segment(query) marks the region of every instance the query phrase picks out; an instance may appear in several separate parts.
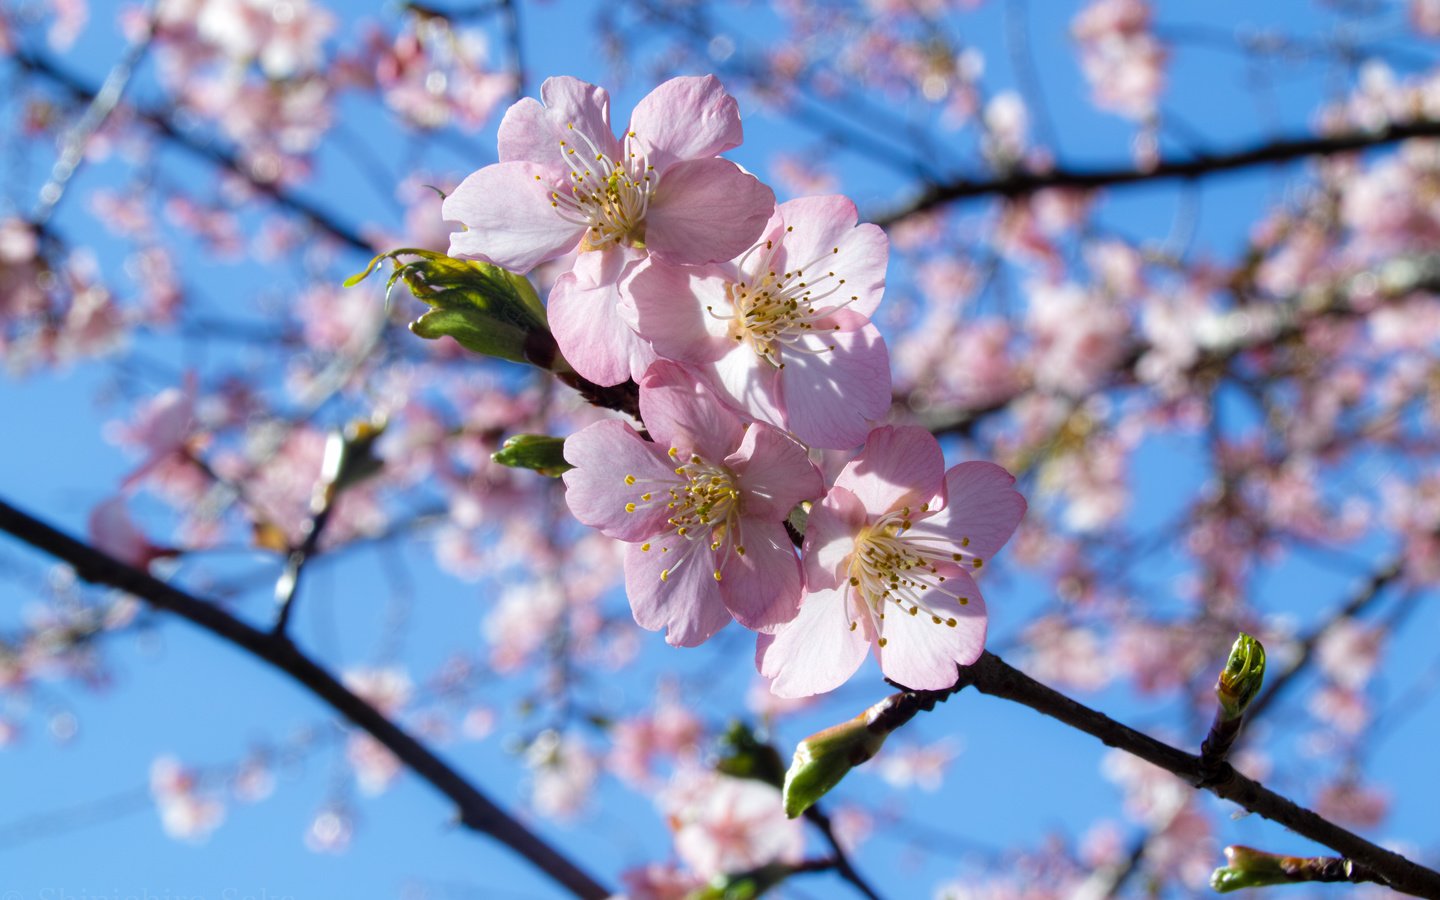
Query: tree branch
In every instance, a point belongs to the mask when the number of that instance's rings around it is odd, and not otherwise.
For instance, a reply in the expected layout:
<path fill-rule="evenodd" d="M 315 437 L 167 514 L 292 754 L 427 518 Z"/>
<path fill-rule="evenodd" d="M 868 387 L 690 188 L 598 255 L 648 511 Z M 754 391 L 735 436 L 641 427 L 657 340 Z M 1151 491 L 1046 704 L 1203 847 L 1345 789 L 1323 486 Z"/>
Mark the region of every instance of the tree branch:
<path fill-rule="evenodd" d="M 183 129 L 161 112 L 132 106 L 133 115 L 175 145 L 247 182 L 251 187 L 291 213 L 297 214 L 341 243 L 364 254 L 372 255 L 378 250 L 354 230 L 314 204 L 287 191 L 272 181 L 259 177 L 237 156 Z M 46 57 L 18 49 L 11 57 L 21 68 L 46 78 L 62 88 L 81 104 L 94 104 L 98 91 L 78 76 Z"/>
<path fill-rule="evenodd" d="M 911 692 L 918 707 L 925 709 L 970 685 L 982 693 L 1020 703 L 1099 739 L 1103 744 L 1123 750 L 1173 774 L 1200 790 L 1204 789 L 1333 850 L 1378 874 L 1393 890 L 1428 898 L 1440 898 L 1440 874 L 1376 845 L 1280 795 L 1236 771 L 1227 761 L 1209 770 L 1199 756 L 1180 750 L 1124 725 L 1027 676 L 987 650 L 974 665 L 960 668 L 960 679 L 954 687 L 945 691 Z"/>
<path fill-rule="evenodd" d="M 285 638 L 260 631 L 215 606 L 160 581 L 93 548 L 0 500 L 0 530 L 72 566 L 81 580 L 118 588 L 153 606 L 175 614 L 246 651 L 283 672 L 358 727 L 367 732 L 416 773 L 456 804 L 461 825 L 494 838 L 516 852 L 576 897 L 599 900 L 612 893 L 542 839 L 504 811 L 433 752 L 354 693 Z"/>
<path fill-rule="evenodd" d="M 1164 160 L 1150 168 L 1057 168 L 1047 172 L 1018 172 L 987 180 L 960 179 L 929 187 L 911 201 L 869 219 L 884 228 L 912 215 L 964 199 L 983 197 L 1015 198 L 1052 188 L 1085 190 L 1169 180 L 1191 180 L 1217 173 L 1292 161 L 1312 156 L 1327 156 L 1355 152 L 1415 138 L 1440 138 L 1440 121 L 1419 121 L 1393 123 L 1375 131 L 1276 140 L 1222 154 L 1205 154 L 1177 160 Z"/>

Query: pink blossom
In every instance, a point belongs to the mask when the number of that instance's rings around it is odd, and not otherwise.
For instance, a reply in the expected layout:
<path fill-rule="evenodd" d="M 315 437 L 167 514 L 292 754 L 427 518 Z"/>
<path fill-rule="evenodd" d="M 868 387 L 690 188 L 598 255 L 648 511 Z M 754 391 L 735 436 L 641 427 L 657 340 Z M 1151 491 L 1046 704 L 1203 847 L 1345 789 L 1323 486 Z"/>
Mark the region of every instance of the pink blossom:
<path fill-rule="evenodd" d="M 1151 32 L 1151 8 L 1147 0 L 1094 0 L 1073 20 L 1072 33 L 1079 44 L 1082 70 L 1093 91 L 1095 105 L 1133 119 L 1143 119 L 1153 115 L 1164 84 L 1164 66 L 1169 53 Z"/>
<path fill-rule="evenodd" d="M 621 318 L 619 282 L 635 264 L 648 256 L 667 264 L 697 265 L 732 258 L 754 242 L 774 207 L 773 193 L 747 172 L 715 155 L 740 145 L 742 135 L 737 104 L 713 76 L 677 78 L 663 83 L 637 105 L 621 142 L 611 132 L 608 92 L 570 77 L 548 78 L 541 90 L 544 105 L 528 97 L 510 108 L 499 129 L 499 162 L 469 175 L 441 206 L 444 217 L 467 227 L 451 237 L 450 255 L 480 258 L 520 273 L 577 248 L 581 251 L 574 271 L 558 279 L 549 300 L 552 329 L 563 353 L 582 375 L 603 385 L 640 377 L 653 356 Z"/>
<path fill-rule="evenodd" d="M 1054 285 L 1041 282 L 1029 286 L 1031 304 L 1027 324 L 1035 339 L 1034 377 L 1037 386 L 1049 392 L 1082 397 L 1104 383 L 1129 349 L 1129 320 L 1120 308 L 1099 297 L 1093 296 L 1074 284 Z"/>
<path fill-rule="evenodd" d="M 650 630 L 666 629 L 669 643 L 689 647 L 705 641 L 733 617 L 752 630 L 772 630 L 795 615 L 801 587 L 801 570 L 783 523 L 794 504 L 822 493 L 822 480 L 801 446 L 764 422 L 745 426 L 678 365 L 660 361 L 641 382 L 640 408 L 654 443 L 645 441 L 627 424 L 612 419 L 592 424 L 565 441 L 565 457 L 575 468 L 565 474 L 567 504 L 579 520 L 629 544 L 625 558 L 626 587 L 637 623 Z"/>
<path fill-rule="evenodd" d="M 1012 488 L 1014 480 L 1003 468 L 987 462 L 966 462 L 947 470 L 937 440 L 922 427 L 883 427 L 872 432 L 861 454 L 841 472 L 824 501 L 812 508 L 805 537 L 806 594 L 796 619 L 773 635 L 759 636 L 756 662 L 762 674 L 775 679 L 771 688 L 784 697 L 828 692 L 850 678 L 872 645 L 885 676 L 914 689 L 941 689 L 955 684 L 958 665 L 971 665 L 983 652 L 987 618 L 984 601 L 971 574 L 1005 544 L 1026 510 L 1025 500 Z"/>
<path fill-rule="evenodd" d="M 163 756 L 154 760 L 151 767 L 151 792 L 159 810 L 163 828 L 168 836 L 180 840 L 202 842 L 222 823 L 225 816 L 225 806 L 209 792 L 202 790 L 197 773 L 184 766 L 173 756 Z"/>
<path fill-rule="evenodd" d="M 659 265 L 641 265 L 626 285 L 635 305 L 637 330 L 661 356 L 690 364 L 730 404 L 753 418 L 792 431 L 803 443 L 826 448 L 849 448 L 860 444 L 872 421 L 883 417 L 891 402 L 889 360 L 885 344 L 869 320 L 883 294 L 888 245 L 883 232 L 873 224 L 858 225 L 855 204 L 840 195 L 792 200 L 775 209 L 760 242 L 726 264 L 693 269 Z"/>
<path fill-rule="evenodd" d="M 579 814 L 588 802 L 590 792 L 599 773 L 598 763 L 593 753 L 579 739 L 552 731 L 545 731 L 526 750 L 525 762 L 531 773 L 531 802 L 536 811 L 542 815 L 555 818 L 570 818 Z"/>
<path fill-rule="evenodd" d="M 413 696 L 413 682 L 404 668 L 395 666 L 380 668 L 358 668 L 345 671 L 341 678 L 347 688 L 388 717 L 394 717 L 408 706 Z"/>
<path fill-rule="evenodd" d="M 749 870 L 773 862 L 799 862 L 804 850 L 804 835 L 799 821 L 785 818 L 779 789 L 761 781 L 730 777 L 707 771 L 681 773 L 661 800 L 675 833 L 676 852 L 685 863 L 704 879 Z"/>
<path fill-rule="evenodd" d="M 130 516 L 123 497 L 117 495 L 97 505 L 91 512 L 88 525 L 90 542 L 93 546 L 123 562 L 143 570 L 156 559 L 174 555 L 174 551 L 153 544 Z"/>
<path fill-rule="evenodd" d="M 652 863 L 642 868 L 634 868 L 622 872 L 620 877 L 625 887 L 624 900 L 688 900 L 706 886 L 706 880 L 691 872 L 685 871 L 674 865 Z"/>

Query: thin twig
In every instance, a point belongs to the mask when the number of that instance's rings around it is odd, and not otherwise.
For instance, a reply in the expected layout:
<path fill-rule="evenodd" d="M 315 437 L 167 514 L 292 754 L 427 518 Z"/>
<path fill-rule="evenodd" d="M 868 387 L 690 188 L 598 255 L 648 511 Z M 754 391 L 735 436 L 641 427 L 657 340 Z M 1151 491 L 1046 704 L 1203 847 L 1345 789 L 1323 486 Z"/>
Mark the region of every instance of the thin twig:
<path fill-rule="evenodd" d="M 1440 899 L 1440 874 L 1354 834 L 1239 773 L 1226 761 L 1208 770 L 1201 758 L 1136 731 L 1027 676 L 987 650 L 974 665 L 960 668 L 960 679 L 954 687 L 946 691 L 910 692 L 919 708 L 927 708 L 970 685 L 985 694 L 1020 703 L 1176 775 L 1197 789 L 1204 789 L 1333 850 L 1378 874 L 1391 889 L 1417 896 Z"/>
<path fill-rule="evenodd" d="M 821 810 L 818 805 L 811 805 L 804 813 L 805 818 L 815 824 L 832 849 L 833 855 L 833 866 L 837 874 L 851 884 L 869 900 L 881 900 L 881 898 L 852 865 L 847 853 L 835 836 L 832 823 L 828 815 Z"/>
<path fill-rule="evenodd" d="M 1148 168 L 1056 168 L 1046 172 L 1015 172 L 996 179 L 959 179 L 930 187 L 909 202 L 869 219 L 885 228 L 912 215 L 964 199 L 1025 196 L 1050 188 L 1085 190 L 1169 180 L 1188 180 L 1218 173 L 1292 161 L 1309 157 L 1350 153 L 1412 139 L 1440 137 L 1440 121 L 1397 122 L 1374 131 L 1274 140 L 1226 153 L 1204 154 L 1176 160 L 1164 160 Z"/>
<path fill-rule="evenodd" d="M 77 540 L 0 500 L 0 530 L 72 566 L 81 580 L 118 588 L 159 609 L 169 611 L 246 651 L 284 673 L 358 727 L 366 731 L 418 775 L 455 802 L 462 826 L 490 836 L 513 850 L 575 896 L 600 900 L 612 893 L 572 861 L 503 810 L 431 750 L 355 694 L 287 639 L 256 629 L 213 604 L 194 597 Z"/>
<path fill-rule="evenodd" d="M 170 142 L 192 154 L 244 180 L 254 189 L 288 211 L 301 216 L 339 242 L 367 255 L 374 254 L 377 249 L 353 229 L 311 202 L 285 190 L 274 182 L 258 176 L 236 155 L 220 148 L 182 128 L 160 111 L 136 107 L 131 110 L 136 119 L 145 123 Z M 42 76 L 63 88 L 78 102 L 92 104 L 99 92 L 83 79 L 42 55 L 20 50 L 9 58 L 26 70 Z"/>

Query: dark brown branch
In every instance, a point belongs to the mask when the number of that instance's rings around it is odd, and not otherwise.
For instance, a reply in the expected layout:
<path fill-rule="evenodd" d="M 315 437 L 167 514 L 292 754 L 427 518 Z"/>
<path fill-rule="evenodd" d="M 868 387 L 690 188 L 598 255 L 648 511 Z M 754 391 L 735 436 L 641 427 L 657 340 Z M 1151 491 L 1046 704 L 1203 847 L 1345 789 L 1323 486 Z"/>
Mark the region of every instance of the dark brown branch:
<path fill-rule="evenodd" d="M 433 752 L 354 693 L 285 638 L 260 631 L 218 607 L 160 581 L 93 548 L 0 500 L 0 530 L 72 566 L 80 579 L 120 589 L 155 607 L 175 614 L 264 661 L 284 673 L 358 727 L 369 733 L 407 766 L 456 804 L 461 825 L 487 835 L 515 851 L 575 896 L 597 900 L 610 896 L 611 892 L 542 839 L 504 811 Z"/>
<path fill-rule="evenodd" d="M 160 111 L 131 106 L 129 111 L 140 121 L 152 128 L 167 141 L 247 182 L 252 188 L 286 210 L 300 216 L 341 243 L 368 256 L 377 252 L 377 248 L 351 228 L 314 204 L 285 190 L 274 182 L 258 176 L 237 156 L 182 128 Z M 23 69 L 44 77 L 62 88 L 81 104 L 93 104 L 97 93 L 96 89 L 79 76 L 63 68 L 60 64 L 41 55 L 19 50 L 10 57 Z"/>
<path fill-rule="evenodd" d="M 835 836 L 831 819 L 816 805 L 812 805 L 804 812 L 804 817 L 815 825 L 830 846 L 833 852 L 832 865 L 837 874 L 849 883 L 870 900 L 881 900 L 881 898 L 852 865 L 847 853 Z"/>
<path fill-rule="evenodd" d="M 960 200 L 983 197 L 1016 198 L 1051 188 L 1085 190 L 1171 180 L 1191 180 L 1218 173 L 1287 162 L 1314 156 L 1327 156 L 1355 152 L 1396 143 L 1409 139 L 1440 137 L 1440 121 L 1421 121 L 1394 123 L 1376 131 L 1277 140 L 1225 153 L 1200 155 L 1178 160 L 1164 160 L 1149 168 L 1057 168 L 1047 172 L 1017 172 L 993 179 L 960 179 L 928 188 L 911 201 L 870 219 L 883 227 L 891 225 L 909 216 Z"/>
<path fill-rule="evenodd" d="M 916 706 L 924 708 L 970 685 L 985 694 L 1020 703 L 1099 739 L 1103 744 L 1123 750 L 1173 774 L 1200 790 L 1204 789 L 1335 851 L 1379 875 L 1387 886 L 1404 893 L 1440 900 L 1440 874 L 1376 845 L 1280 795 L 1236 771 L 1227 761 L 1209 771 L 1199 756 L 1185 752 L 1124 725 L 1027 676 L 987 650 L 973 666 L 961 667 L 959 683 L 947 691 L 914 692 Z"/>

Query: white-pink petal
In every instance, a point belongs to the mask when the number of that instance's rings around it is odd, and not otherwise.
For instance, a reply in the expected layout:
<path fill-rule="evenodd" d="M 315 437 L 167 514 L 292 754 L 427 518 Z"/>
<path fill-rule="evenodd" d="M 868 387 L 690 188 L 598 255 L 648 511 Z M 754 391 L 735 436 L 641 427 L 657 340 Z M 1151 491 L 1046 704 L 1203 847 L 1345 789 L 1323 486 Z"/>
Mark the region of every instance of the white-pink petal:
<path fill-rule="evenodd" d="M 550 194 L 559 186 L 553 170 L 526 161 L 490 165 L 469 175 L 442 203 L 442 216 L 447 221 L 467 225 L 467 230 L 451 234 L 449 255 L 482 259 L 516 272 L 525 273 L 541 262 L 563 254 L 579 243 L 585 227 L 563 220 L 552 205 Z"/>
<path fill-rule="evenodd" d="M 581 151 L 588 150 L 588 145 L 576 137 L 577 131 L 595 144 L 596 149 L 613 159 L 622 159 L 619 142 L 615 139 L 609 116 L 609 96 L 605 89 L 568 76 L 547 78 L 541 89 L 543 105 L 532 98 L 523 98 L 508 109 L 498 131 L 498 153 L 501 162 L 524 161 L 542 164 L 563 171 L 566 167 L 561 155 L 560 140 Z"/>
<path fill-rule="evenodd" d="M 824 491 L 823 479 L 803 446 L 771 426 L 761 423 L 752 423 L 746 431 L 740 447 L 726 462 L 739 476 L 745 499 L 746 518 L 781 522 L 798 502 L 818 498 Z"/>
<path fill-rule="evenodd" d="M 747 552 L 742 556 L 730 551 L 721 569 L 720 591 L 727 607 L 736 620 L 746 627 L 761 632 L 772 632 L 795 617 L 800 603 L 802 586 L 800 564 L 786 530 L 780 523 L 748 518 L 741 522 L 740 537 Z"/>
<path fill-rule="evenodd" d="M 594 423 L 567 438 L 564 445 L 564 457 L 574 468 L 562 476 L 566 486 L 566 501 L 573 515 L 582 523 L 599 529 L 608 536 L 627 541 L 638 541 L 655 534 L 665 527 L 668 512 L 664 503 L 655 502 L 647 506 L 641 495 L 649 491 L 663 498 L 667 485 L 681 483 L 663 452 L 652 443 L 644 440 L 626 423 L 616 420 L 607 420 Z M 627 511 L 627 504 L 635 503 L 634 511 Z"/>
<path fill-rule="evenodd" d="M 627 595 L 637 624 L 649 630 L 666 630 L 666 642 L 675 646 L 698 646 L 732 620 L 714 576 L 713 554 L 702 539 L 691 540 L 672 534 L 657 536 L 649 543 L 634 543 L 627 546 L 624 564 Z"/>
<path fill-rule="evenodd" d="M 835 481 L 835 486 L 851 491 L 873 516 L 908 504 L 916 507 L 928 502 L 933 509 L 943 498 L 944 460 L 939 444 L 929 430 L 916 426 L 886 426 L 870 432 L 860 456 L 845 467 Z"/>
<path fill-rule="evenodd" d="M 640 260 L 640 252 L 627 248 L 613 248 L 581 254 L 574 270 L 558 278 L 549 295 L 547 309 L 551 329 L 563 356 L 582 376 L 602 386 L 614 385 L 641 376 L 655 359 L 654 351 L 646 341 L 634 332 L 622 313 L 619 283 L 630 267 Z"/>
<path fill-rule="evenodd" d="M 855 298 L 846 309 L 866 317 L 872 315 L 883 295 L 888 257 L 888 241 L 882 229 L 870 223 L 857 225 L 858 215 L 855 205 L 849 198 L 837 195 L 797 198 L 780 205 L 778 212 L 787 227 L 782 240 L 785 252 L 784 265 L 790 269 L 802 268 L 807 272 L 832 271 L 845 280 L 845 285 L 825 302 L 832 304 Z"/>
<path fill-rule="evenodd" d="M 774 209 L 774 194 L 769 188 L 728 160 L 712 157 L 678 162 L 663 173 L 646 216 L 646 246 L 658 259 L 672 264 L 695 265 L 731 260 L 752 246 Z"/>
<path fill-rule="evenodd" d="M 650 367 L 640 384 L 640 410 L 648 430 L 665 449 L 676 448 L 683 464 L 692 453 L 713 464 L 719 464 L 739 446 L 745 434 L 740 420 L 717 400 L 712 392 L 681 366 L 667 360 L 659 360 Z"/>
<path fill-rule="evenodd" d="M 863 622 L 851 629 L 852 617 L 848 609 L 849 601 L 840 589 L 809 592 L 802 602 L 798 616 L 773 635 L 761 634 L 757 640 L 757 667 L 761 674 L 771 679 L 771 691 L 778 696 L 792 698 L 809 696 L 830 691 L 844 683 L 857 670 L 864 659 L 870 642 Z"/>
<path fill-rule="evenodd" d="M 1023 517 L 1027 507 L 1026 501 L 1013 487 L 1015 479 L 1007 470 L 991 462 L 970 461 L 951 468 L 945 476 L 947 499 L 946 507 L 934 515 L 914 523 L 913 537 L 936 536 L 963 546 L 966 551 L 986 560 L 1006 543 Z"/>
<path fill-rule="evenodd" d="M 630 131 L 646 152 L 648 163 L 661 173 L 680 160 L 712 157 L 740 145 L 743 136 L 737 101 L 724 90 L 713 74 L 700 77 L 677 77 L 664 82 L 637 104 L 630 119 Z"/>
<path fill-rule="evenodd" d="M 888 351 L 877 329 L 868 324 L 858 330 L 822 333 L 803 337 L 784 353 L 785 367 L 780 372 L 781 398 L 787 417 L 788 428 L 801 440 L 814 447 L 838 449 L 852 448 L 864 441 L 873 423 L 885 416 L 892 402 L 890 370 Z"/>
<path fill-rule="evenodd" d="M 958 567 L 942 568 L 945 588 L 968 600 L 962 605 L 951 597 L 932 589 L 922 595 L 926 605 L 915 615 L 908 614 L 892 604 L 887 604 L 886 616 L 881 625 L 881 635 L 885 640 L 885 647 L 876 646 L 876 656 L 886 677 L 906 687 L 917 690 L 940 690 L 953 686 L 958 677 L 957 665 L 971 665 L 983 653 L 987 624 L 986 606 L 974 581 Z M 957 623 L 953 627 L 947 623 L 952 619 Z"/>

